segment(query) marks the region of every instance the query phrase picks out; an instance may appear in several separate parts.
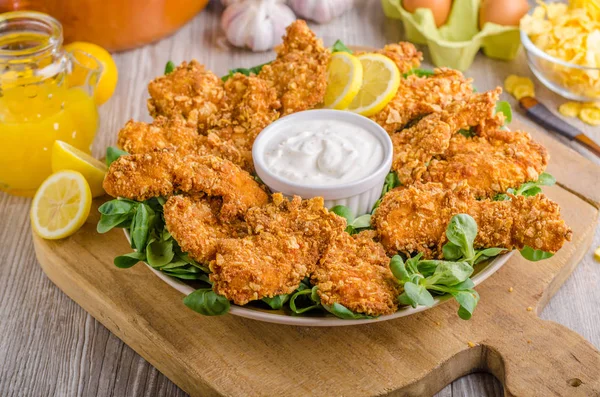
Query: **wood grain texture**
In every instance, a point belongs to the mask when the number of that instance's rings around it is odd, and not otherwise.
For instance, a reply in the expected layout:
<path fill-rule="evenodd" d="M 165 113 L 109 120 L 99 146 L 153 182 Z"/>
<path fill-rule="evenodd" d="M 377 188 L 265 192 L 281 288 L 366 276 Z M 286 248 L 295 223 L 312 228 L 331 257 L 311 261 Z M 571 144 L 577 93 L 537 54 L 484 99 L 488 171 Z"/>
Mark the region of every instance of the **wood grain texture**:
<path fill-rule="evenodd" d="M 542 262 L 529 262 L 518 255 L 513 256 L 504 267 L 478 287 L 481 298 L 476 315 L 469 321 L 458 319 L 455 302 L 445 304 L 415 315 L 392 321 L 369 321 L 360 326 L 334 328 L 298 327 L 263 323 L 234 316 L 204 317 L 186 309 L 182 302 L 183 295 L 159 279 L 144 265 L 125 270 L 114 267 L 111 262 L 114 257 L 130 249 L 120 229 L 100 236 L 94 232 L 99 215 L 95 210 L 104 200 L 97 200 L 89 219 L 77 234 L 57 242 L 34 237 L 36 254 L 44 271 L 55 284 L 120 338 L 191 395 L 312 396 L 334 395 L 371 396 L 394 394 L 414 396 L 431 395 L 459 377 L 475 371 L 488 371 L 503 382 L 506 396 L 560 395 L 591 396 L 600 394 L 600 352 L 579 335 L 559 324 L 538 319 L 537 314 L 568 277 L 586 252 L 593 238 L 599 209 L 558 186 L 545 189 L 545 193 L 563 207 L 562 215 L 573 230 L 573 241 L 565 246 L 552 258 Z"/>
<path fill-rule="evenodd" d="M 0 194 L 0 396 L 184 396 L 183 392 L 62 293 L 44 276 L 35 259 L 27 214 L 29 200 Z M 96 140 L 94 154 L 103 155 L 106 146 L 114 143 L 118 129 L 130 118 L 148 121 L 149 117 L 145 108 L 146 86 L 149 80 L 162 72 L 166 59 L 178 62 L 195 57 L 220 74 L 230 67 L 251 66 L 272 58 L 272 53 L 255 54 L 227 48 L 219 26 L 220 7 L 213 3 L 210 7 L 172 37 L 141 49 L 120 54 L 115 57 L 120 71 L 120 79 L 116 94 L 101 110 L 101 128 Z M 541 314 L 542 318 L 558 322 L 579 333 L 596 346 L 600 347 L 600 265 L 593 261 L 591 249 L 570 277 Z M 384 18 L 377 0 L 360 1 L 357 8 L 327 25 L 313 27 L 328 45 L 339 38 L 349 43 L 377 46 L 403 39 L 400 23 Z M 479 56 L 467 75 L 475 78 L 479 90 L 494 88 L 510 73 L 531 76 L 522 53 L 515 62 L 509 64 Z M 460 379 L 440 392 L 438 396 L 502 396 L 502 388 L 492 375 L 476 374 Z M 564 100 L 536 83 L 537 96 L 553 111 Z M 575 125 L 600 143 L 600 129 L 588 126 L 575 119 L 568 119 Z M 553 164 L 551 159 L 550 173 L 564 172 L 568 179 L 581 177 Z M 504 94 L 502 98 L 511 101 L 519 119 L 523 119 L 515 100 Z M 592 247 L 600 246 L 600 228 L 597 228 Z M 586 155 L 585 150 L 576 144 L 568 143 L 577 151 Z M 590 190 L 599 189 L 596 183 L 589 186 Z M 547 140 L 560 139 L 548 134 Z"/>

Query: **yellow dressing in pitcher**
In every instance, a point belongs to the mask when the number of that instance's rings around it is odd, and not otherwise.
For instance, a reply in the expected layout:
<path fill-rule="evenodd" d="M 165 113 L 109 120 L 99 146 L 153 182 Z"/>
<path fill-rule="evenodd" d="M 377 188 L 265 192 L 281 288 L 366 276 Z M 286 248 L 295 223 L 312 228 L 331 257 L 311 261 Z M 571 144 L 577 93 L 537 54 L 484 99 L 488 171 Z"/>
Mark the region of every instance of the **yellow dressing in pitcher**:
<path fill-rule="evenodd" d="M 98 127 L 98 113 L 93 99 L 81 87 L 68 88 L 49 83 L 7 89 L 0 98 L 0 172 L 0 189 L 14 194 L 31 196 L 44 179 L 51 174 L 51 149 L 55 140 L 62 140 L 88 153 Z"/>
<path fill-rule="evenodd" d="M 62 47 L 62 30 L 59 22 L 44 14 L 31 12 L 0 13 L 0 189 L 11 194 L 32 196 L 43 180 L 51 174 L 51 150 L 55 140 L 62 140 L 89 154 L 99 124 L 97 106 L 93 98 L 94 88 L 102 67 L 92 58 L 84 65 L 72 54 L 66 54 Z"/>

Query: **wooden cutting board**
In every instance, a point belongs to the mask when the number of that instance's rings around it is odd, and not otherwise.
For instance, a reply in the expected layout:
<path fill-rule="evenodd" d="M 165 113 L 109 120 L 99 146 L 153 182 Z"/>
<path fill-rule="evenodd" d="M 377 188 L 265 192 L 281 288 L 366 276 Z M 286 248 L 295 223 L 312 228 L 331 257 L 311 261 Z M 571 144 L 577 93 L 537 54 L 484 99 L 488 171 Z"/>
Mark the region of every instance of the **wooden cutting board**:
<path fill-rule="evenodd" d="M 489 371 L 504 384 L 506 396 L 600 396 L 600 352 L 577 334 L 558 324 L 539 319 L 537 314 L 568 277 L 591 245 L 600 206 L 600 168 L 542 132 L 533 132 L 534 137 L 547 147 L 552 157 L 549 171 L 559 180 L 559 186 L 546 189 L 546 193 L 561 205 L 564 218 L 574 231 L 573 240 L 551 259 L 533 264 L 515 254 L 506 265 L 478 288 L 481 300 L 473 318 L 469 322 L 458 319 L 456 303 L 450 302 L 418 314 L 387 322 L 371 321 L 359 326 L 332 328 L 311 328 L 268 324 L 229 315 L 215 318 L 203 317 L 186 308 L 182 302 L 183 296 L 156 277 L 143 264 L 123 271 L 112 265 L 113 257 L 131 251 L 121 230 L 98 236 L 95 230 L 99 200 L 95 202 L 92 214 L 82 229 L 72 237 L 61 241 L 45 241 L 34 236 L 37 258 L 48 277 L 70 297 L 179 386 L 193 396 L 221 395 L 244 396 L 298 396 L 302 395 L 377 396 L 389 394 L 420 396 L 433 394 L 457 378 L 472 372 Z"/>

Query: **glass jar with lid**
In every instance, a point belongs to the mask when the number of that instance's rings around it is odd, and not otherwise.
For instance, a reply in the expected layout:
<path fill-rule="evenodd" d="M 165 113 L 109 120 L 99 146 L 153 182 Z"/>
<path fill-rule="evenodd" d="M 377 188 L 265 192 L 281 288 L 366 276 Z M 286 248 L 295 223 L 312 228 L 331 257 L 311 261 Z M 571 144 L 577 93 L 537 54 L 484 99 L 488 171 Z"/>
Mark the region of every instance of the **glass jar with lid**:
<path fill-rule="evenodd" d="M 89 54 L 77 51 L 67 53 L 62 49 L 63 38 L 61 25 L 57 20 L 43 13 L 23 11 L 0 14 L 0 143 L 0 190 L 17 195 L 32 196 L 39 185 L 51 172 L 51 152 L 54 141 L 59 140 L 64 141 L 88 153 L 97 131 L 99 119 L 96 105 L 93 98 L 94 90 L 102 70 L 101 64 Z"/>

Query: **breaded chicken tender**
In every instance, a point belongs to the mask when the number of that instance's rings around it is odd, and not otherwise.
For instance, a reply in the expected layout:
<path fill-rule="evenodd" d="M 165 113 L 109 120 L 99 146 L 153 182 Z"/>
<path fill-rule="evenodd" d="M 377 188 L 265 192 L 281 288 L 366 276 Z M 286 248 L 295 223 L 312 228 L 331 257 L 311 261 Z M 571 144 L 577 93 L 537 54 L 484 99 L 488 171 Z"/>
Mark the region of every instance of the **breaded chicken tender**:
<path fill-rule="evenodd" d="M 452 137 L 448 149 L 438 158 L 431 160 L 426 171 L 420 179 L 424 182 L 440 182 L 444 187 L 452 190 L 464 184 L 468 185 L 475 198 L 493 198 L 496 194 L 506 192 L 508 188 L 518 187 L 523 183 L 537 180 L 548 164 L 549 156 L 546 149 L 541 145 L 531 139 L 530 135 L 526 132 L 501 130 L 494 129 L 489 131 L 484 136 L 466 137 L 458 133 Z"/>
<path fill-rule="evenodd" d="M 219 217 L 222 205 L 222 199 L 199 194 L 194 196 L 173 196 L 168 199 L 163 207 L 166 226 L 168 231 L 178 243 L 182 250 L 189 254 L 191 258 L 202 264 L 207 264 L 215 258 L 218 240 L 225 238 L 241 238 L 247 234 L 247 226 L 243 220 L 235 219 L 229 222 L 223 222 Z"/>
<path fill-rule="evenodd" d="M 268 201 L 268 196 L 251 175 L 234 164 L 227 160 L 212 156 L 189 155 L 180 157 L 176 152 L 165 151 L 135 155 L 123 156 L 112 163 L 104 180 L 103 186 L 107 193 L 114 197 L 121 197 L 141 201 L 154 197 L 168 197 L 178 192 L 187 193 L 205 193 L 210 196 L 222 197 L 223 203 L 219 217 L 224 220 L 231 220 L 245 213 L 251 207 L 265 205 Z"/>
<path fill-rule="evenodd" d="M 504 121 L 501 115 L 495 116 L 495 104 L 502 90 L 498 89 L 485 93 L 473 94 L 465 100 L 454 102 L 441 111 L 427 115 L 412 126 L 398 132 L 393 133 L 391 137 L 394 148 L 392 169 L 398 174 L 399 179 L 404 185 L 408 185 L 418 180 L 425 171 L 429 162 L 437 155 L 442 155 L 449 147 L 451 138 L 462 129 L 468 129 L 476 126 L 480 129 L 485 130 L 488 124 L 496 127 Z"/>
<path fill-rule="evenodd" d="M 314 34 L 303 20 L 298 20 L 288 26 L 282 44 L 276 48 L 277 58 L 272 62 L 264 66 L 257 77 L 273 83 L 282 106 L 281 115 L 285 115 L 296 112 L 313 108 L 318 104 L 322 103 L 327 85 L 327 68 L 330 58 L 330 52 Z"/>
<path fill-rule="evenodd" d="M 265 127 L 274 121 L 279 117 L 278 110 L 282 107 L 272 82 L 253 76 L 247 76 L 237 73 L 225 82 L 226 107 L 223 111 L 225 119 L 223 121 L 229 125 L 238 126 L 242 127 L 250 136 L 255 137 Z"/>
<path fill-rule="evenodd" d="M 390 258 L 388 258 L 382 245 L 374 241 L 375 233 L 371 231 L 365 231 L 353 236 L 346 233 L 339 234 L 336 240 L 330 245 L 311 278 L 312 283 L 318 286 L 318 293 L 323 304 L 328 305 L 339 303 L 354 312 L 374 316 L 393 314 L 398 308 L 397 297 L 399 293 L 398 284 L 389 267 Z"/>
<path fill-rule="evenodd" d="M 219 240 L 216 259 L 210 263 L 211 275 L 215 292 L 225 296 L 236 304 L 243 305 L 250 301 L 292 292 L 296 289 L 302 280 L 313 272 L 318 261 L 334 238 L 345 230 L 346 224 L 345 220 L 326 209 L 322 198 L 303 200 L 296 196 L 290 201 L 278 193 L 273 195 L 273 202 L 265 206 L 253 208 L 246 213 L 245 219 L 253 235 L 238 239 L 227 239 Z"/>
<path fill-rule="evenodd" d="M 247 156 L 243 156 L 235 145 L 230 141 L 223 140 L 213 133 L 206 135 L 200 135 L 195 128 L 187 127 L 181 119 L 167 119 L 159 115 L 151 124 L 131 120 L 119 131 L 117 145 L 122 149 L 131 154 L 142 154 L 166 149 L 174 151 L 183 156 L 189 154 L 212 155 L 226 159 L 249 171 L 253 169 L 252 162 L 247 160 Z"/>
<path fill-rule="evenodd" d="M 494 247 L 513 249 L 521 249 L 526 246 L 552 253 L 557 252 L 565 242 L 571 239 L 572 231 L 561 218 L 559 206 L 542 194 L 531 197 L 509 195 L 511 201 L 476 200 L 468 189 L 453 191 L 445 189 L 441 184 L 429 183 L 427 184 L 395 189 L 385 195 L 372 219 L 372 223 L 388 253 L 392 255 L 401 252 L 408 254 L 422 251 L 426 258 L 442 257 L 442 245 L 447 241 L 445 232 L 450 219 L 457 214 L 468 214 L 474 218 L 478 226 L 478 233 L 474 243 L 476 249 Z"/>
<path fill-rule="evenodd" d="M 222 80 L 195 60 L 188 63 L 184 62 L 168 75 L 161 76 L 153 80 L 148 87 L 150 98 L 147 103 L 150 114 L 154 117 L 161 115 L 170 118 L 176 118 L 184 120 L 188 126 L 204 131 L 211 125 L 211 121 L 215 118 L 223 104 L 224 92 Z"/>
<path fill-rule="evenodd" d="M 268 232 L 258 235 L 254 235 L 239 239 L 220 239 L 218 243 L 216 259 L 209 264 L 212 272 L 209 277 L 213 283 L 213 290 L 239 305 L 244 305 L 251 301 L 293 292 L 314 267 L 314 263 L 308 260 L 297 241 L 297 237 L 293 235 L 276 235 Z"/>
<path fill-rule="evenodd" d="M 398 43 L 385 45 L 383 49 L 376 50 L 375 52 L 384 55 L 393 60 L 402 74 L 409 72 L 411 69 L 418 68 L 423 57 L 421 51 L 420 53 L 412 43 L 404 42 L 400 42 Z M 364 54 L 360 51 L 355 53 L 355 55 Z"/>
<path fill-rule="evenodd" d="M 473 94 L 472 79 L 466 79 L 461 72 L 445 68 L 435 69 L 434 75 L 427 77 L 419 77 L 415 75 L 410 75 L 406 78 L 401 79 L 399 88 L 395 97 L 386 105 L 382 111 L 370 118 L 376 122 L 391 134 L 402 129 L 410 122 L 426 114 L 440 111 L 452 102 L 465 100 Z"/>
<path fill-rule="evenodd" d="M 248 76 L 238 73 L 227 80 L 225 84 L 225 104 L 221 111 L 220 118 L 212 132 L 223 140 L 230 142 L 238 149 L 245 163 L 251 165 L 244 168 L 252 168 L 252 146 L 257 135 L 268 125 L 278 119 L 281 105 L 272 82 L 253 76 Z"/>

